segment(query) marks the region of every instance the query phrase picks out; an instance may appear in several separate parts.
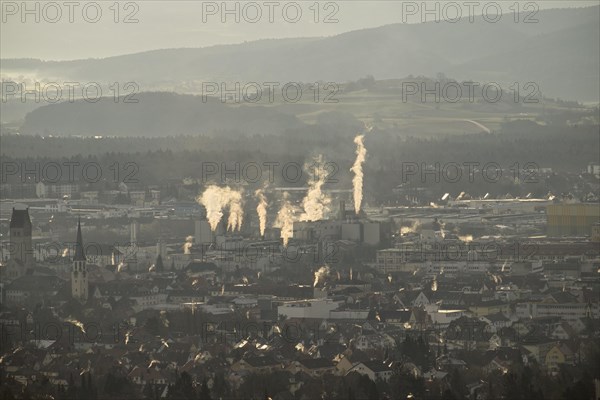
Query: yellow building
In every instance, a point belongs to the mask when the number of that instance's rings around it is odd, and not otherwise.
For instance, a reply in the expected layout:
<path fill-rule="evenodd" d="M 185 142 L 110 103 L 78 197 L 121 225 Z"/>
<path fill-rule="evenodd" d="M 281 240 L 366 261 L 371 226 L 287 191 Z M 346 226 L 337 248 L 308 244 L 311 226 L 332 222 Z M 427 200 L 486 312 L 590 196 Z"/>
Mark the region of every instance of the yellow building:
<path fill-rule="evenodd" d="M 592 226 L 592 231 L 591 240 L 594 242 L 600 242 L 600 223 L 597 223 Z"/>
<path fill-rule="evenodd" d="M 475 304 L 468 306 L 468 310 L 478 317 L 482 316 L 486 316 L 499 313 L 502 313 L 506 315 L 510 313 L 510 308 L 509 304 L 499 301 L 494 300 L 494 301 L 483 302 Z"/>
<path fill-rule="evenodd" d="M 549 371 L 553 373 L 558 372 L 560 365 L 565 364 L 572 364 L 574 360 L 574 352 L 567 346 L 563 344 L 557 344 L 549 350 L 545 357 L 544 364 Z"/>
<path fill-rule="evenodd" d="M 576 203 L 572 204 L 555 204 L 547 206 L 546 210 L 547 218 L 547 234 L 550 236 L 591 236 L 592 232 L 592 226 L 600 221 L 600 203 Z"/>

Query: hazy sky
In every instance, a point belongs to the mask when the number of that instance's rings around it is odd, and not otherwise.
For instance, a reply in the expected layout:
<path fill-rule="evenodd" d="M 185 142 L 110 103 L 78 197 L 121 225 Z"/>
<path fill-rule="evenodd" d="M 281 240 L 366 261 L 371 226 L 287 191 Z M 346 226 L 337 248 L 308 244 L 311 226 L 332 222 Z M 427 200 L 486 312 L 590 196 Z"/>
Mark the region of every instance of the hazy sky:
<path fill-rule="evenodd" d="M 227 1 L 226 7 L 233 11 L 230 15 L 225 12 L 222 1 L 211 2 L 197 0 L 177 1 L 147 0 L 115 3 L 111 0 L 88 2 L 72 1 L 77 5 L 69 6 L 67 0 L 27 2 L 27 11 L 22 6 L 22 2 L 0 0 L 2 12 L 0 31 L 0 58 L 28 57 L 55 60 L 97 58 L 164 48 L 193 47 L 238 43 L 264 38 L 276 38 L 335 35 L 343 32 L 401 22 L 415 23 L 422 18 L 433 20 L 437 15 L 423 16 L 421 2 L 393 1 L 366 1 L 352 0 L 315 2 L 310 0 L 292 2 L 284 1 Z M 597 5 L 599 1 L 570 1 L 548 0 L 534 2 L 523 0 L 497 1 L 482 1 L 470 8 L 464 4 L 466 0 L 430 2 L 427 7 L 433 11 L 437 3 L 439 17 L 453 18 L 459 13 L 464 17 L 481 16 L 485 5 L 489 3 L 502 4 L 502 18 L 514 18 L 515 4 L 519 4 L 522 11 L 532 11 L 534 6 L 540 9 Z M 493 5 L 487 5 L 487 14 L 495 15 Z"/>

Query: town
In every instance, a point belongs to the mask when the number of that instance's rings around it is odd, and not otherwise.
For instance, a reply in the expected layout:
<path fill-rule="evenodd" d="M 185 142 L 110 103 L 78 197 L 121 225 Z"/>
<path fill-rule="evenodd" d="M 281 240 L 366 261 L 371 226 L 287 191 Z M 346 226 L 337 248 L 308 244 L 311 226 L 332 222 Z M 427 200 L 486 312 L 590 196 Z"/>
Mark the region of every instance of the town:
<path fill-rule="evenodd" d="M 463 192 L 432 200 L 419 191 L 421 205 L 400 186 L 393 190 L 400 200 L 397 205 L 358 206 L 355 190 L 329 190 L 310 178 L 308 187 L 245 191 L 236 210 L 234 191 L 206 183 L 204 193 L 192 202 L 165 195 L 160 185 L 116 190 L 104 193 L 79 191 L 78 184 L 29 184 L 37 197 L 2 199 L 1 334 L 3 352 L 0 363 L 4 393 L 49 393 L 56 398 L 183 398 L 196 391 L 201 398 L 342 398 L 490 398 L 507 390 L 529 390 L 530 399 L 540 394 L 515 378 L 522 372 L 561 379 L 566 373 L 578 383 L 569 390 L 598 390 L 599 380 L 590 380 L 599 365 L 600 313 L 598 275 L 600 268 L 600 208 L 597 198 L 474 198 Z M 598 165 L 589 165 L 586 179 L 598 182 Z M 545 390 L 562 391 L 554 379 Z M 230 195 L 217 206 L 209 200 Z M 17 186 L 24 184 L 5 184 L 5 194 Z M 128 199 L 124 204 L 114 204 L 117 197 Z M 104 241 L 92 240 L 100 230 Z"/>
<path fill-rule="evenodd" d="M 0 400 L 600 400 L 600 0 L 507 1 L 239 1 L 0 1 Z"/>

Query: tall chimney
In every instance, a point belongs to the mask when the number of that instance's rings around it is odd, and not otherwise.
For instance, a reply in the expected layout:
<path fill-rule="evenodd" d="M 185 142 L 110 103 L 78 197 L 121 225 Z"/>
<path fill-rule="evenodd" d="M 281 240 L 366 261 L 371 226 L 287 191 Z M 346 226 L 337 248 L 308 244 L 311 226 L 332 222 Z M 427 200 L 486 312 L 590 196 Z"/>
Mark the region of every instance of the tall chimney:
<path fill-rule="evenodd" d="M 344 221 L 345 219 L 345 202 L 344 200 L 340 200 L 339 205 L 339 209 L 338 218 L 340 221 Z"/>

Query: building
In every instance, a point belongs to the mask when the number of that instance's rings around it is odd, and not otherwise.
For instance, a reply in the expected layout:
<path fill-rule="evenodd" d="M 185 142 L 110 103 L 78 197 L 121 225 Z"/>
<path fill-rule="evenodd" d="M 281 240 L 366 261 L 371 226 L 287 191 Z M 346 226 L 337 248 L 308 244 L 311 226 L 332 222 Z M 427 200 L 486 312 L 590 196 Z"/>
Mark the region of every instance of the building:
<path fill-rule="evenodd" d="M 317 221 L 295 221 L 293 224 L 293 238 L 296 240 L 313 242 L 313 241 L 329 239 L 331 240 L 340 239 L 341 225 L 340 221 L 334 220 L 319 220 Z"/>
<path fill-rule="evenodd" d="M 9 228 L 9 259 L 2 273 L 3 280 L 11 281 L 25 275 L 28 271 L 33 269 L 35 264 L 32 243 L 32 225 L 29 214 L 29 209 L 20 210 L 13 208 Z"/>
<path fill-rule="evenodd" d="M 468 310 L 475 316 L 484 316 L 484 317 L 496 314 L 508 315 L 510 312 L 510 306 L 509 304 L 499 300 L 492 300 L 488 301 L 479 301 L 472 304 L 468 306 Z"/>
<path fill-rule="evenodd" d="M 407 262 L 407 257 L 406 252 L 398 248 L 391 248 L 389 249 L 384 249 L 376 251 L 376 267 L 381 273 L 404 272 L 411 272 L 419 268 L 420 264 Z"/>
<path fill-rule="evenodd" d="M 365 244 L 375 246 L 379 245 L 381 241 L 381 225 L 377 222 L 363 222 L 363 240 Z"/>
<path fill-rule="evenodd" d="M 516 313 L 519 318 L 524 319 L 531 318 L 554 317 L 558 317 L 569 322 L 573 322 L 578 319 L 587 317 L 596 318 L 600 317 L 600 313 L 598 303 L 591 303 L 573 302 L 558 303 L 554 302 L 528 302 L 518 303 L 516 306 Z"/>
<path fill-rule="evenodd" d="M 492 265 L 491 263 L 484 261 L 461 261 L 457 262 L 449 261 L 441 261 L 435 262 L 424 263 L 424 266 L 429 274 L 439 275 L 437 274 L 455 275 L 461 273 L 466 273 L 470 274 L 475 273 L 485 273 L 491 269 Z"/>
<path fill-rule="evenodd" d="M 592 226 L 600 222 L 600 204 L 596 203 L 576 203 L 574 204 L 555 204 L 547 206 L 547 232 L 549 236 L 590 236 L 592 233 Z"/>
<path fill-rule="evenodd" d="M 327 373 L 333 373 L 335 370 L 335 364 L 331 360 L 323 358 L 319 358 L 313 359 L 308 358 L 293 362 L 288 369 L 293 373 L 302 372 L 310 376 L 314 377 L 318 377 L 323 375 Z"/>
<path fill-rule="evenodd" d="M 366 375 L 373 381 L 381 380 L 384 381 L 389 381 L 392 375 L 392 369 L 387 365 L 380 361 L 376 360 L 369 360 L 371 361 L 359 362 L 349 370 L 348 373 L 356 372 L 362 375 Z"/>
<path fill-rule="evenodd" d="M 195 234 L 195 243 L 202 244 L 211 244 L 216 240 L 210 226 L 209 222 L 206 220 L 197 220 L 194 225 L 196 226 L 194 230 Z"/>
<path fill-rule="evenodd" d="M 281 363 L 271 356 L 253 356 L 242 359 L 232 365 L 231 370 L 236 372 L 241 371 L 252 373 L 272 373 L 276 370 L 282 370 Z"/>
<path fill-rule="evenodd" d="M 83 243 L 81 231 L 81 226 L 80 221 L 78 221 L 77 234 L 75 246 L 75 253 L 72 266 L 71 279 L 72 297 L 82 302 L 86 302 L 88 297 L 88 287 L 89 285 L 88 280 L 87 267 Z"/>
<path fill-rule="evenodd" d="M 595 224 L 592 227 L 591 241 L 594 242 L 600 242 L 600 222 Z"/>
<path fill-rule="evenodd" d="M 117 265 L 121 262 L 125 255 L 114 246 L 110 244 L 98 244 L 94 243 L 93 245 L 89 245 L 85 250 L 86 256 L 86 262 L 89 260 L 90 264 L 97 265 L 101 267 L 108 265 Z"/>
<path fill-rule="evenodd" d="M 543 363 L 546 368 L 553 374 L 557 374 L 561 365 L 573 365 L 575 362 L 575 353 L 565 344 L 557 343 L 548 351 L 543 359 Z"/>
<path fill-rule="evenodd" d="M 63 182 L 51 183 L 47 184 L 43 182 L 38 182 L 35 189 L 37 197 L 40 198 L 62 198 L 65 196 L 70 197 L 74 194 L 79 192 L 79 185 L 71 182 Z"/>
<path fill-rule="evenodd" d="M 289 318 L 305 318 L 328 319 L 330 318 L 330 313 L 339 307 L 339 303 L 329 299 L 320 299 L 316 300 L 292 301 L 281 304 L 278 308 L 278 315 L 283 315 Z"/>
<path fill-rule="evenodd" d="M 341 226 L 341 240 L 349 240 L 357 242 L 361 242 L 361 224 L 357 222 L 344 222 Z"/>
<path fill-rule="evenodd" d="M 25 275 L 11 282 L 5 289 L 5 299 L 7 304 L 17 305 L 20 307 L 34 307 L 39 304 L 50 298 L 55 298 L 59 293 L 65 282 L 57 276 L 37 275 Z"/>

